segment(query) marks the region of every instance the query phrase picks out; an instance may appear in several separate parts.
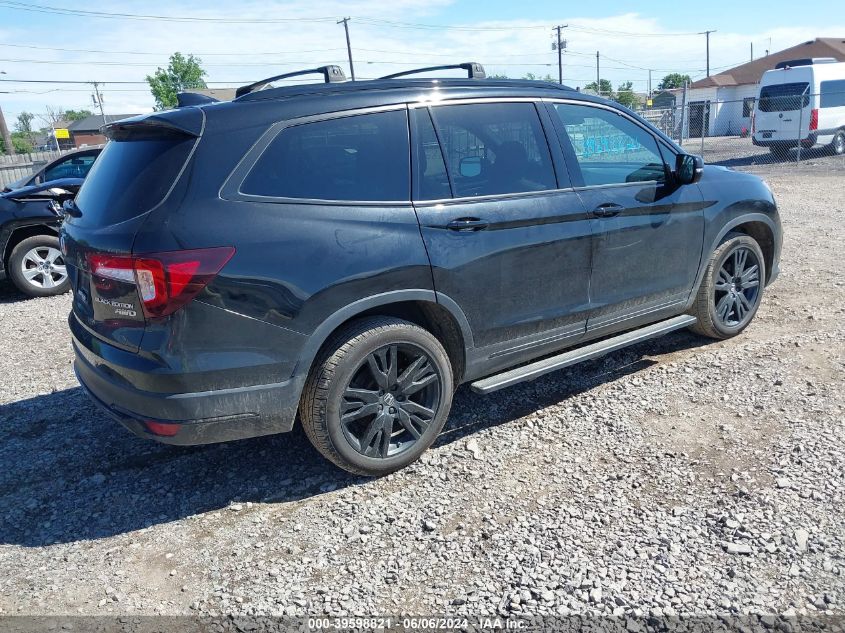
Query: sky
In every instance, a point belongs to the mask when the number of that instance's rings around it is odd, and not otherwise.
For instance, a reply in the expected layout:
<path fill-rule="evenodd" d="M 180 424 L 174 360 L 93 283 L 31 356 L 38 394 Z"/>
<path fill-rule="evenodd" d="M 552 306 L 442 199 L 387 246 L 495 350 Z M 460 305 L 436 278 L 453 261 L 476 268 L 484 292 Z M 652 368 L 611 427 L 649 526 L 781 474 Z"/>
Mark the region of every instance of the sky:
<path fill-rule="evenodd" d="M 814 0 L 809 10 L 791 0 L 630 3 L 619 0 L 574 4 L 541 0 L 517 2 L 510 0 L 310 0 L 168 1 L 72 3 L 60 0 L 0 1 L 0 74 L 0 104 L 11 128 L 21 111 L 43 114 L 46 108 L 93 109 L 90 85 L 46 82 L 101 82 L 105 114 L 131 114 L 151 111 L 155 103 L 144 80 L 177 51 L 201 57 L 209 87 L 237 86 L 280 73 L 332 63 L 340 64 L 349 75 L 343 27 L 336 20 L 348 16 L 357 79 L 371 78 L 414 67 L 469 61 L 481 62 L 489 74 L 557 76 L 557 53 L 552 48 L 555 25 L 565 25 L 564 83 L 579 87 L 595 80 L 598 50 L 602 77 L 615 85 L 631 80 L 636 91 L 647 92 L 650 68 L 654 87 L 669 72 L 687 73 L 694 79 L 706 76 L 705 30 L 710 30 L 711 74 L 750 60 L 752 43 L 756 57 L 817 37 L 845 37 L 845 2 L 841 0 Z"/>

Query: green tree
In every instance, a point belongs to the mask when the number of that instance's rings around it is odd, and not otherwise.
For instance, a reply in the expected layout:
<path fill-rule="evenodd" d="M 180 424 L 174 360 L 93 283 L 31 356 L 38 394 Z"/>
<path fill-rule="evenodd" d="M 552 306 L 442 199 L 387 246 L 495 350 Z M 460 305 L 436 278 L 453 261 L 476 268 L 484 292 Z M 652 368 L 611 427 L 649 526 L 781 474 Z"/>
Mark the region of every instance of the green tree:
<path fill-rule="evenodd" d="M 630 81 L 626 81 L 618 86 L 615 100 L 619 103 L 631 109 L 636 109 L 641 103 L 639 96 L 633 91 L 633 83 Z"/>
<path fill-rule="evenodd" d="M 31 135 L 33 130 L 32 127 L 32 121 L 36 118 L 34 114 L 24 111 L 19 114 L 16 121 L 15 126 L 16 131 L 23 133 L 27 135 Z"/>
<path fill-rule="evenodd" d="M 156 110 L 163 110 L 172 108 L 177 105 L 177 94 L 189 89 L 206 88 L 207 86 L 203 78 L 206 74 L 201 65 L 201 59 L 197 58 L 192 55 L 185 56 L 179 51 L 170 56 L 168 68 L 164 69 L 159 67 L 153 75 L 145 77 L 156 103 Z"/>
<path fill-rule="evenodd" d="M 522 79 L 537 81 L 543 81 L 548 82 L 557 83 L 557 79 L 553 78 L 549 73 L 542 77 L 534 75 L 533 73 L 527 73 Z"/>
<path fill-rule="evenodd" d="M 93 115 L 92 111 L 85 109 L 75 110 L 69 109 L 71 110 L 65 110 L 63 114 L 63 120 L 69 123 L 75 121 L 81 120 L 88 117 Z"/>
<path fill-rule="evenodd" d="M 11 133 L 11 138 L 14 150 L 14 153 L 19 154 L 32 152 L 34 148 L 33 145 L 26 132 L 16 131 Z M 0 136 L 0 153 L 6 153 L 6 148 L 5 143 Z"/>
<path fill-rule="evenodd" d="M 678 73 L 670 73 L 664 77 L 658 85 L 657 90 L 665 90 L 678 88 L 682 88 L 685 83 L 691 83 L 692 81 L 689 75 Z"/>
<path fill-rule="evenodd" d="M 489 79 L 509 79 L 509 77 L 505 74 L 493 74 L 488 76 Z"/>
<path fill-rule="evenodd" d="M 612 83 L 606 79 L 601 79 L 597 87 L 596 82 L 591 82 L 584 87 L 585 90 L 590 90 L 597 93 L 606 98 L 613 99 L 615 95 L 613 90 Z"/>

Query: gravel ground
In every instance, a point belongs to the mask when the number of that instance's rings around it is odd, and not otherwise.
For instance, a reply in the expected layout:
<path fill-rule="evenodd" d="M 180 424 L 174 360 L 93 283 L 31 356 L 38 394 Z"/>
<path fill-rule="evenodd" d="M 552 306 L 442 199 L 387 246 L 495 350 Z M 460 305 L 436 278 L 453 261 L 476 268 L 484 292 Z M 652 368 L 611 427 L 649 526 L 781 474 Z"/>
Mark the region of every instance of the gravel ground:
<path fill-rule="evenodd" d="M 707 163 L 724 165 L 734 167 L 780 167 L 790 170 L 795 169 L 798 156 L 797 149 L 791 149 L 772 154 L 768 148 L 754 146 L 750 137 L 743 138 L 736 136 L 714 136 L 703 138 L 693 138 L 685 140 L 684 149 L 692 153 L 701 154 Z M 817 147 L 810 149 L 802 149 L 800 161 L 808 165 L 800 165 L 799 169 L 823 167 L 845 169 L 845 155 L 831 156 L 828 147 Z"/>
<path fill-rule="evenodd" d="M 786 228 L 781 280 L 768 289 L 757 319 L 742 337 L 718 344 L 681 332 L 484 398 L 461 388 L 445 433 L 417 465 L 377 481 L 347 476 L 321 460 L 301 433 L 195 448 L 167 447 L 137 439 L 95 411 L 75 383 L 65 322 L 69 297 L 27 300 L 0 284 L 0 499 L 0 614 L 464 614 L 703 614 L 750 613 L 845 614 L 845 479 L 843 314 L 845 303 L 841 259 L 845 214 L 842 164 L 754 167 L 774 186 Z"/>

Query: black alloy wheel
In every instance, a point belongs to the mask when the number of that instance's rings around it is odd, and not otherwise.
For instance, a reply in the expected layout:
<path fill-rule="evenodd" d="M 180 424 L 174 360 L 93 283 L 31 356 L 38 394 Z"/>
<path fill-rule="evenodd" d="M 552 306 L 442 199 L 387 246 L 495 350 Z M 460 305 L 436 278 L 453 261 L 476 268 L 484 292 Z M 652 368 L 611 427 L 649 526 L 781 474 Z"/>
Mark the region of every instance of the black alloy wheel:
<path fill-rule="evenodd" d="M 299 411 L 304 430 L 312 443 L 321 454 L 341 468 L 359 475 L 381 476 L 403 468 L 417 459 L 437 438 L 449 414 L 455 383 L 451 361 L 441 341 L 430 331 L 414 323 L 390 316 L 372 316 L 353 321 L 343 327 L 327 341 L 313 366 L 305 385 Z"/>
<path fill-rule="evenodd" d="M 425 433 L 434 420 L 440 403 L 442 378 L 428 354 L 421 347 L 408 343 L 394 343 L 382 347 L 367 355 L 353 375 L 343 393 L 340 418 L 344 435 L 356 451 L 367 457 L 382 458 L 393 457 L 411 448 Z"/>
<path fill-rule="evenodd" d="M 715 292 L 714 301 L 716 316 L 724 326 L 732 328 L 740 327 L 752 317 L 760 297 L 760 263 L 755 252 L 747 246 L 738 246 L 723 262 L 714 285 Z"/>

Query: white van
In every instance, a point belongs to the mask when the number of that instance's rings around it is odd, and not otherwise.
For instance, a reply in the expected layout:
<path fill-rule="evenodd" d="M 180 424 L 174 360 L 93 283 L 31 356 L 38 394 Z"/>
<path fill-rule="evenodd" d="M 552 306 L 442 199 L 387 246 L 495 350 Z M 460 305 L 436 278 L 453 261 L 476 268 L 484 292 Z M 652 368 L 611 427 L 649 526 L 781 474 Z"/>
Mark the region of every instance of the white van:
<path fill-rule="evenodd" d="M 845 63 L 837 63 L 833 58 L 816 58 L 780 62 L 775 69 L 764 72 L 761 80 L 752 123 L 752 138 L 754 145 L 769 147 L 773 153 L 780 153 L 798 146 L 800 140 L 801 147 L 828 146 L 835 154 L 845 154 Z"/>

